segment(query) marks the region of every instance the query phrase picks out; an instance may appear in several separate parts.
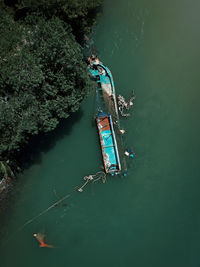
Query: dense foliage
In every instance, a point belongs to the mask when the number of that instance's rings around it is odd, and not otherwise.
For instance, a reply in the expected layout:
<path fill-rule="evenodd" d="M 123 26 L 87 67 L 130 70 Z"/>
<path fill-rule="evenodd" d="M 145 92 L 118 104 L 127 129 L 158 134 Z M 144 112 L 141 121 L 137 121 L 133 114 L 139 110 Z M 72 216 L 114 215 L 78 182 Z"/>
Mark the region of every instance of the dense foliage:
<path fill-rule="evenodd" d="M 10 1 L 6 0 L 1 8 L 0 19 L 0 125 L 0 161 L 6 162 L 13 152 L 20 148 L 24 143 L 28 142 L 30 136 L 43 132 L 48 132 L 55 128 L 58 123 L 60 118 L 67 118 L 70 113 L 78 109 L 83 98 L 87 93 L 91 85 L 88 76 L 87 67 L 83 60 L 82 48 L 78 42 L 90 29 L 94 20 L 95 9 L 99 6 L 101 1 L 89 0 L 26 0 Z"/>

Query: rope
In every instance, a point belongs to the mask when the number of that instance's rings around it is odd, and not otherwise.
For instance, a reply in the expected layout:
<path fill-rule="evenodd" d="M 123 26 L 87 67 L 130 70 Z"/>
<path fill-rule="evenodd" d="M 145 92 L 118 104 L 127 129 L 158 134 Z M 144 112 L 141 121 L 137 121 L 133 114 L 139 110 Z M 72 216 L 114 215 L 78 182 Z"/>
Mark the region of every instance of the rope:
<path fill-rule="evenodd" d="M 9 238 L 8 237 L 5 243 L 4 241 L 4 245 L 8 243 L 13 237 L 16 234 L 23 229 L 29 224 L 33 222 L 35 220 L 49 211 L 65 200 L 65 199 L 70 197 L 70 194 L 68 194 L 66 195 L 60 199 L 44 210 L 24 223 L 21 227 L 19 227 L 13 235 Z M 88 184 L 89 181 L 92 181 L 92 183 L 96 182 L 97 180 L 102 179 L 102 182 L 105 183 L 106 179 L 106 175 L 104 172 L 100 171 L 93 175 L 85 176 L 83 179 L 86 181 L 80 188 L 76 189 L 77 191 L 82 192 L 84 187 Z M 54 188 L 54 193 L 56 197 L 58 197 L 55 190 Z M 96 179 L 94 178 L 97 177 Z"/>
<path fill-rule="evenodd" d="M 29 224 L 53 208 L 62 202 L 67 198 L 70 197 L 70 194 L 68 194 L 66 195 L 54 203 L 46 209 L 41 212 L 26 222 L 19 228 L 18 227 L 18 231 L 22 230 L 25 226 Z M 106 179 L 106 175 L 105 173 L 100 171 L 93 175 L 86 176 L 83 178 L 86 182 L 79 188 L 78 187 L 77 191 L 82 192 L 84 187 L 86 186 L 89 181 L 92 181 L 93 183 L 100 179 L 102 179 L 102 182 L 105 183 Z M 55 190 L 54 189 L 54 194 L 58 197 Z M 96 179 L 94 178 L 97 177 Z M 102 176 L 103 174 L 103 178 Z"/>
<path fill-rule="evenodd" d="M 10 237 L 9 239 L 8 237 L 4 243 L 5 246 L 15 235 L 16 234 L 21 231 L 21 230 L 25 228 L 25 226 L 26 226 L 32 222 L 36 219 L 38 218 L 56 206 L 62 202 L 67 198 L 71 196 L 70 195 L 71 194 L 66 195 L 62 198 L 50 206 L 46 209 L 35 216 L 26 222 L 13 233 Z"/>
<path fill-rule="evenodd" d="M 83 192 L 83 189 L 91 180 L 92 182 L 93 183 L 101 179 L 104 184 L 106 180 L 106 174 L 104 172 L 100 171 L 100 172 L 95 173 L 97 174 L 85 176 L 83 179 L 86 181 L 82 186 L 77 189 L 78 192 Z"/>
<path fill-rule="evenodd" d="M 36 219 L 44 214 L 56 206 L 60 203 L 64 201 L 66 198 L 70 197 L 69 193 L 68 195 L 65 196 L 50 206 L 46 209 L 35 216 L 31 219 L 29 220 L 21 226 L 18 230 L 19 231 L 21 231 L 24 227 L 32 222 Z"/>
<path fill-rule="evenodd" d="M 93 175 L 86 176 L 83 178 L 86 182 L 79 188 L 78 187 L 77 191 L 82 192 L 84 187 L 88 184 L 89 181 L 92 181 L 93 183 L 100 179 L 102 179 L 102 182 L 105 183 L 106 179 L 106 174 L 104 172 L 100 171 Z M 29 224 L 53 208 L 62 202 L 67 198 L 71 196 L 70 195 L 69 193 L 62 198 L 57 201 L 46 209 L 35 216 L 31 219 L 24 223 L 18 230 L 18 231 L 22 230 L 25 226 Z M 58 197 L 55 190 L 54 189 L 54 194 Z M 94 178 L 97 177 L 96 179 Z M 103 178 L 102 176 L 103 174 Z"/>

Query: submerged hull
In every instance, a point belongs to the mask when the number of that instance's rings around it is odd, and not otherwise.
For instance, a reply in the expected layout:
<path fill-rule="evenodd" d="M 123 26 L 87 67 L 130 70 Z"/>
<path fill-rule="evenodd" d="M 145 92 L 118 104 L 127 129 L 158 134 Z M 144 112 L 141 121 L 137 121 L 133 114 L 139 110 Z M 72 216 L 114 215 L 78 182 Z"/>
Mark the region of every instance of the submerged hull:
<path fill-rule="evenodd" d="M 126 173 L 127 168 L 126 165 L 126 161 L 124 157 L 124 150 L 123 139 L 122 137 L 120 123 L 116 98 L 115 89 L 113 78 L 110 70 L 99 61 L 98 58 L 93 56 L 92 58 L 88 58 L 89 62 L 88 68 L 92 79 L 96 81 L 97 85 L 96 91 L 97 107 L 97 112 L 96 119 L 100 141 L 103 160 L 105 172 L 113 175 L 116 174 Z M 112 123 L 114 119 L 114 124 Z"/>
<path fill-rule="evenodd" d="M 104 113 L 100 113 L 96 118 L 101 147 L 102 154 L 103 158 L 105 172 L 108 173 L 112 174 L 116 174 L 120 173 L 121 169 L 120 161 L 118 151 L 116 139 L 115 134 L 113 127 L 113 124 L 111 115 L 108 115 Z"/>

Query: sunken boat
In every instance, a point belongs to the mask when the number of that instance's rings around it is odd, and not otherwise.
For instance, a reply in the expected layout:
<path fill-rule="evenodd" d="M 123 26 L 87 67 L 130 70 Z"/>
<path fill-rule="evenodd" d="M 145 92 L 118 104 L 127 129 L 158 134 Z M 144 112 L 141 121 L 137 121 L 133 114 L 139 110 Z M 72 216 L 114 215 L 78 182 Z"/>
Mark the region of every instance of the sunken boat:
<path fill-rule="evenodd" d="M 127 169 L 124 154 L 123 135 L 123 131 L 121 130 L 117 104 L 114 83 L 112 75 L 109 69 L 104 65 L 99 60 L 96 56 L 92 56 L 88 58 L 89 63 L 88 67 L 92 79 L 95 80 L 97 85 L 96 89 L 97 111 L 95 115 L 96 122 L 97 126 L 101 149 L 105 173 L 113 175 L 120 174 L 125 174 Z"/>
<path fill-rule="evenodd" d="M 103 158 L 105 172 L 107 173 L 116 174 L 120 172 L 121 171 L 121 167 L 116 139 L 115 134 L 113 127 L 112 117 L 106 113 L 99 113 L 96 118 L 101 147 L 102 154 Z"/>

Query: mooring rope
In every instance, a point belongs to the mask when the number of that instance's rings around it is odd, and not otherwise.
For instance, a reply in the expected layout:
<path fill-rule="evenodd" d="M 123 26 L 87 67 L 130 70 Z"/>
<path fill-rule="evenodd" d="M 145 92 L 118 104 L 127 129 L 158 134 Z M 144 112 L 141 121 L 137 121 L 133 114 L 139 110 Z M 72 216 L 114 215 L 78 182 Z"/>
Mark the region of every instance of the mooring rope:
<path fill-rule="evenodd" d="M 29 220 L 25 223 L 19 228 L 18 227 L 18 231 L 22 230 L 25 226 L 32 222 L 36 219 L 44 214 L 56 206 L 60 203 L 64 201 L 66 198 L 70 197 L 70 194 L 69 194 L 65 196 L 50 206 L 46 209 L 35 216 L 31 219 Z"/>
<path fill-rule="evenodd" d="M 89 175 L 84 177 L 83 179 L 86 181 L 81 187 L 76 190 L 83 193 L 83 188 L 86 186 L 89 181 L 92 181 L 93 183 L 101 179 L 104 184 L 106 180 L 106 174 L 104 172 L 100 171 L 93 175 Z M 70 197 L 70 194 L 68 194 L 66 195 L 54 203 L 46 209 L 41 212 L 26 222 L 19 228 L 18 227 L 18 231 L 22 230 L 25 226 L 29 224 L 50 210 L 55 207 L 59 204 L 65 200 L 65 199 Z M 58 197 L 55 190 L 54 189 L 54 194 Z M 94 178 L 97 177 L 96 179 Z"/>
<path fill-rule="evenodd" d="M 99 172 L 95 173 L 97 174 L 85 176 L 83 179 L 86 181 L 82 186 L 77 189 L 78 192 L 83 192 L 83 188 L 91 181 L 93 183 L 101 179 L 104 184 L 106 180 L 106 174 L 102 171 Z"/>
<path fill-rule="evenodd" d="M 35 216 L 31 218 L 31 219 L 27 221 L 20 227 L 9 237 L 11 238 L 7 238 L 5 242 L 4 241 L 4 245 L 8 243 L 15 235 L 16 234 L 22 230 L 26 226 L 32 222 L 36 219 L 38 218 L 50 210 L 55 207 L 62 202 L 67 198 L 70 197 L 70 194 L 69 194 L 65 195 L 65 196 L 54 203 L 46 209 L 41 212 Z"/>
<path fill-rule="evenodd" d="M 68 194 L 66 195 L 54 203 L 46 209 L 41 212 L 26 222 L 19 228 L 18 227 L 18 231 L 22 230 L 25 226 L 29 224 L 50 210 L 55 207 L 59 204 L 65 200 L 65 199 L 70 197 L 70 194 Z M 106 174 L 104 172 L 100 171 L 93 175 L 89 175 L 84 177 L 83 179 L 86 181 L 81 187 L 77 189 L 77 191 L 82 192 L 84 187 L 86 186 L 89 181 L 96 182 L 98 180 L 102 179 L 102 182 L 105 183 L 106 179 Z M 55 190 L 54 189 L 54 194 L 58 197 Z M 94 178 L 97 177 L 96 179 Z"/>
<path fill-rule="evenodd" d="M 8 237 L 5 243 L 4 241 L 4 245 L 8 243 L 14 236 L 16 234 L 26 227 L 27 225 L 31 223 L 35 220 L 49 211 L 53 208 L 57 206 L 59 204 L 63 202 L 63 201 L 71 196 L 72 195 L 68 194 L 66 195 L 57 201 L 55 202 L 50 206 L 30 219 L 24 223 L 21 227 L 19 227 L 13 235 L 9 238 Z M 81 192 L 83 192 L 83 188 L 91 181 L 93 183 L 101 179 L 104 184 L 106 180 L 106 174 L 102 171 L 100 171 L 93 175 L 89 175 L 84 177 L 85 182 L 81 187 L 77 189 L 77 188 L 74 190 Z M 54 188 L 54 193 L 56 197 L 58 197 L 55 190 Z M 97 177 L 96 179 L 94 178 Z"/>

